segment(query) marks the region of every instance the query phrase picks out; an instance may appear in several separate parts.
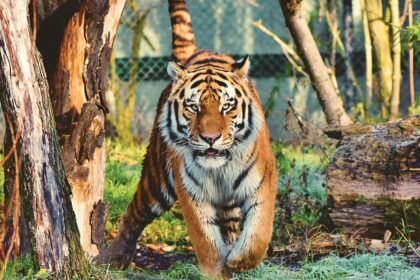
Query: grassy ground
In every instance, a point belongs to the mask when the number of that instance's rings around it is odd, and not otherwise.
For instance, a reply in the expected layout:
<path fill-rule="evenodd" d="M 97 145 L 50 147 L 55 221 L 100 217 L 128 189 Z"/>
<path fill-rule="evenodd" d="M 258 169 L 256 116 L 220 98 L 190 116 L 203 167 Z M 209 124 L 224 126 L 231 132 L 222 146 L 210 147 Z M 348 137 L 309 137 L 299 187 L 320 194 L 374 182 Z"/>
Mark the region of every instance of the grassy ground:
<path fill-rule="evenodd" d="M 385 251 L 380 254 L 374 254 L 361 243 L 343 239 L 343 246 L 336 250 L 332 248 L 322 251 L 318 247 L 324 244 L 323 236 L 329 234 L 325 224 L 328 224 L 325 178 L 325 169 L 330 152 L 313 147 L 309 148 L 290 147 L 274 143 L 273 148 L 276 155 L 279 174 L 279 180 L 278 209 L 276 215 L 273 239 L 268 260 L 252 271 L 239 275 L 235 275 L 233 279 L 420 279 L 420 269 L 409 265 L 403 257 L 390 255 L 389 251 Z M 105 199 L 110 203 L 109 231 L 115 230 L 117 220 L 122 214 L 135 190 L 139 175 L 141 161 L 145 148 L 130 147 L 123 150 L 108 141 L 108 163 L 106 173 Z M 146 228 L 140 240 L 140 246 L 149 246 L 156 251 L 167 245 L 171 245 L 171 255 L 183 252 L 189 245 L 187 233 L 178 206 L 176 205 L 171 210 Z M 167 270 L 160 273 L 140 268 L 139 272 L 161 279 L 201 279 L 199 271 L 193 257 L 192 261 L 177 263 Z M 136 279 L 138 271 L 130 273 L 120 271 L 118 275 L 110 274 L 117 279 Z M 339 258 L 336 254 L 347 256 Z"/>
<path fill-rule="evenodd" d="M 234 279 L 384 279 L 420 279 L 420 268 L 410 265 L 405 257 L 395 255 L 390 249 L 375 253 L 354 237 L 353 233 L 348 235 L 336 229 L 332 231 L 328 227 L 325 179 L 325 168 L 328 161 L 328 152 L 315 147 L 308 148 L 285 146 L 281 144 L 274 144 L 273 149 L 276 155 L 279 174 L 279 192 L 277 197 L 278 205 L 275 221 L 273 238 L 266 261 L 253 270 L 239 275 L 233 275 Z M 191 257 L 191 247 L 179 207 L 175 205 L 172 209 L 145 229 L 139 242 L 141 247 L 160 256 L 155 261 L 171 258 L 171 262 L 178 259 L 184 261 L 175 263 L 168 269 L 159 271 L 146 264 L 143 268 L 135 267 L 122 271 L 114 271 L 104 267 L 91 266 L 93 279 L 202 279 L 194 257 Z M 109 241 L 113 238 L 117 230 L 118 220 L 123 214 L 135 191 L 140 176 L 142 160 L 146 150 L 145 146 L 136 146 L 128 147 L 107 141 L 107 160 L 105 190 L 104 198 L 110 205 L 106 229 Z M 46 279 L 49 275 L 43 271 L 33 271 L 29 260 L 19 260 L 14 267 L 9 263 L 4 279 Z M 325 248 L 325 240 L 333 236 L 342 239 L 340 247 Z M 0 182 L 4 176 L 0 171 Z M 396 236 L 394 242 L 401 242 Z M 146 258 L 141 255 L 138 259 Z"/>

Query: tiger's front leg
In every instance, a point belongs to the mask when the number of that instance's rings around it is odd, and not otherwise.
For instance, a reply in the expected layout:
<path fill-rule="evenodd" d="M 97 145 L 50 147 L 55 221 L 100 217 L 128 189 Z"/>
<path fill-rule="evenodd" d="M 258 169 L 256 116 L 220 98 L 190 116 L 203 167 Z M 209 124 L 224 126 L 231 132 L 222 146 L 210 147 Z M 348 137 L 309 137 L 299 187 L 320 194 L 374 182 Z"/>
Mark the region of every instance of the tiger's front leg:
<path fill-rule="evenodd" d="M 272 227 L 275 209 L 276 187 L 266 185 L 261 188 L 259 192 L 247 200 L 242 208 L 243 214 L 243 223 L 242 230 L 238 239 L 229 253 L 227 257 L 226 265 L 229 271 L 236 272 L 241 272 L 256 267 L 262 260 L 268 248 L 272 233 Z"/>
<path fill-rule="evenodd" d="M 196 254 L 201 272 L 205 276 L 213 278 L 227 278 L 227 275 L 223 271 L 227 253 L 227 249 L 219 228 L 217 221 L 216 209 L 210 203 L 194 201 L 182 187 L 178 189 L 178 200 L 180 204 L 187 227 L 188 233 Z"/>

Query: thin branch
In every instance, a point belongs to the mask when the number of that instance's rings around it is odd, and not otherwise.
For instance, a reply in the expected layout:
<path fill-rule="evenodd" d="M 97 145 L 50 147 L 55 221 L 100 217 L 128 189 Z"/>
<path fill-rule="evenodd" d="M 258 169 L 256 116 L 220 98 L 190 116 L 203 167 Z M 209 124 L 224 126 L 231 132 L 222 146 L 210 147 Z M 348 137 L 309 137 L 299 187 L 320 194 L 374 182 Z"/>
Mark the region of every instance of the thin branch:
<path fill-rule="evenodd" d="M 256 21 L 255 23 L 254 21 L 254 26 L 273 39 L 281 48 L 286 57 L 293 67 L 297 71 L 302 74 L 307 78 L 309 79 L 309 75 L 305 72 L 302 66 L 298 65 L 298 63 L 302 63 L 301 59 L 300 58 L 297 53 L 274 33 L 262 24 L 262 21 Z"/>
<path fill-rule="evenodd" d="M 335 27 L 328 11 L 325 11 L 325 5 L 324 0 L 320 2 L 320 9 L 323 10 L 325 15 L 327 24 L 332 34 L 336 39 L 337 44 L 339 48 L 338 48 L 340 55 L 342 55 L 344 59 L 347 68 L 348 68 L 352 82 L 353 85 L 356 89 L 359 95 L 362 96 L 362 91 L 358 82 L 349 58 L 345 50 L 344 45 L 340 37 L 340 34 L 336 25 Z"/>
<path fill-rule="evenodd" d="M 19 230 L 20 208 L 20 193 L 19 188 L 20 164 L 21 162 L 18 155 L 16 147 L 15 149 L 14 147 L 13 152 L 15 163 L 15 178 L 12 189 L 11 194 L 11 198 L 5 214 L 5 218 L 9 216 L 14 205 L 14 210 L 12 220 L 13 225 L 12 226 L 13 230 L 6 256 L 1 256 L 5 258 L 1 269 L 0 275 L 0 279 L 3 279 L 12 250 L 15 249 L 15 257 L 19 249 L 18 236 Z M 20 130 L 19 126 L 15 137 L 13 125 L 8 115 L 4 115 L 9 126 L 10 131 L 13 141 L 15 147 L 16 143 L 20 137 Z M 3 248 L 5 240 L 7 223 L 5 219 L 4 222 L 4 226 L 2 234 L 1 243 L 2 253 L 4 253 L 4 248 Z"/>
<path fill-rule="evenodd" d="M 402 26 L 405 21 L 408 14 L 409 6 L 411 6 L 411 2 L 413 1 L 409 0 L 405 0 L 404 4 L 403 13 L 401 17 L 400 18 L 400 25 Z"/>

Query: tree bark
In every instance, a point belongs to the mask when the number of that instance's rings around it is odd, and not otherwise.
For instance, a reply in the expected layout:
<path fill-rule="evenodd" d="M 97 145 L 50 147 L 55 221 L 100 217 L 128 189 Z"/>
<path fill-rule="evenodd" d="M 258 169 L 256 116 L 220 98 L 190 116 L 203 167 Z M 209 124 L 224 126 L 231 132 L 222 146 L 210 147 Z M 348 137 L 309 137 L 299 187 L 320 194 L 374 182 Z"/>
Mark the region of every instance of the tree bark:
<path fill-rule="evenodd" d="M 365 0 L 360 0 L 361 11 L 362 15 L 363 29 L 364 36 L 365 58 L 365 76 L 366 92 L 364 100 L 364 108 L 367 115 L 370 115 L 370 113 L 372 102 L 373 75 L 372 45 L 371 40 L 367 15 L 366 8 Z"/>
<path fill-rule="evenodd" d="M 352 10 L 353 12 L 352 4 L 352 0 L 343 0 L 343 26 L 344 30 L 343 35 L 344 50 L 347 54 L 347 58 L 350 66 L 353 61 L 354 57 L 354 32 Z M 356 101 L 355 90 L 352 81 L 352 70 L 347 67 L 345 68 L 344 83 L 344 97 L 346 110 L 349 111 L 355 106 Z"/>
<path fill-rule="evenodd" d="M 301 0 L 279 0 L 286 22 L 286 24 L 291 34 L 303 61 L 307 72 L 309 75 L 314 89 L 326 118 L 327 123 L 330 125 L 346 125 L 352 123 L 352 122 L 344 109 L 342 99 L 337 95 L 327 69 L 324 63 L 308 26 L 303 16 L 301 5 Z"/>
<path fill-rule="evenodd" d="M 387 118 L 389 117 L 390 105 L 392 93 L 392 64 L 389 32 L 389 28 L 383 17 L 382 6 L 382 2 L 379 0 L 369 0 L 365 1 L 370 33 L 375 59 L 379 74 L 379 86 L 380 108 L 382 117 Z"/>
<path fill-rule="evenodd" d="M 91 237 L 96 235 L 95 230 L 102 232 L 91 220 L 91 216 L 95 215 L 95 206 L 101 203 L 103 195 L 105 168 L 105 116 L 108 111 L 105 97 L 105 93 L 108 87 L 108 67 L 113 43 L 125 0 L 87 0 L 79 2 L 70 0 L 50 13 L 40 12 L 42 14 L 49 14 L 41 24 L 39 34 L 38 43 L 48 70 L 47 75 L 51 85 L 50 94 L 63 156 L 64 167 L 73 192 L 72 202 L 81 236 L 82 247 L 89 256 L 96 256 L 100 245 Z M 52 39 L 48 34 L 55 34 Z"/>
<path fill-rule="evenodd" d="M 420 114 L 412 117 L 392 123 L 371 126 L 357 124 L 344 127 L 327 128 L 323 131 L 331 137 L 341 140 L 334 154 L 327 171 L 327 181 L 328 197 L 331 210 L 330 215 L 335 224 L 365 228 L 366 234 L 373 236 L 382 236 L 386 228 L 394 231 L 394 226 L 401 227 L 401 220 L 403 220 L 406 226 L 414 226 L 416 238 L 420 238 Z"/>
<path fill-rule="evenodd" d="M 401 25 L 400 27 L 399 5 L 398 0 L 388 0 L 388 6 L 390 7 L 391 15 L 391 40 L 392 62 L 393 67 L 392 72 L 392 92 L 390 114 L 390 119 L 393 120 L 397 119 L 399 116 L 400 92 L 401 78 L 401 48 L 400 31 Z"/>
<path fill-rule="evenodd" d="M 73 277 L 82 278 L 87 277 L 87 261 L 84 256 L 79 240 L 79 235 L 75 218 L 70 200 L 71 189 L 65 175 L 58 142 L 48 91 L 48 85 L 43 64 L 32 41 L 28 19 L 28 2 L 23 0 L 2 0 L 0 4 L 0 75 L 1 101 L 3 111 L 9 118 L 14 129 L 21 132 L 18 141 L 17 159 L 13 163 L 19 165 L 16 170 L 20 173 L 16 178 L 21 196 L 21 203 L 24 217 L 26 221 L 33 263 L 36 269 L 44 269 L 57 272 L 57 276 L 62 279 L 69 279 Z M 8 181 L 15 179 L 8 176 L 15 174 L 5 169 L 5 175 Z"/>

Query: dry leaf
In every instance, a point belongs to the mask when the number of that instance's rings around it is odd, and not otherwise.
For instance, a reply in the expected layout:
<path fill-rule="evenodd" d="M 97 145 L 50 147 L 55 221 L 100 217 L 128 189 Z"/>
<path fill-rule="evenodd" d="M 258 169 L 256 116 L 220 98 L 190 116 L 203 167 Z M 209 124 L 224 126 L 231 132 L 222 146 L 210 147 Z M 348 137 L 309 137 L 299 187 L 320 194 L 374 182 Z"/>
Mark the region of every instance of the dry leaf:
<path fill-rule="evenodd" d="M 385 244 L 386 243 L 389 241 L 389 240 L 392 234 L 390 230 L 387 229 L 384 234 L 383 240 Z"/>
<path fill-rule="evenodd" d="M 385 249 L 385 246 L 383 242 L 381 241 L 383 240 L 373 239 L 372 238 L 369 248 L 376 251 L 381 251 Z"/>

